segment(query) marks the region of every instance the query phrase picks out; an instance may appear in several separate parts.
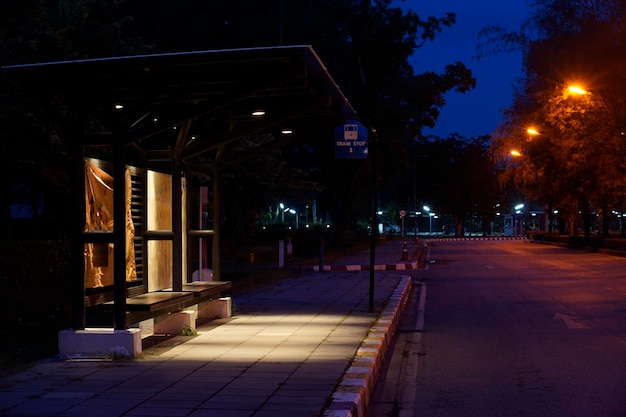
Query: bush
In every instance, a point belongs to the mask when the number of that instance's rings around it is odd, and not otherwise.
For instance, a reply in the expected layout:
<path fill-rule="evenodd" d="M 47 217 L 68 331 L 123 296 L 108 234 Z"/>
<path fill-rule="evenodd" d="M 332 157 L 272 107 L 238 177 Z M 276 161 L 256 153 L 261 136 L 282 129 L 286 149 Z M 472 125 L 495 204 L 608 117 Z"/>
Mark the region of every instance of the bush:
<path fill-rule="evenodd" d="M 57 353 L 57 331 L 69 327 L 71 318 L 70 297 L 71 278 L 70 273 L 70 253 L 68 241 L 14 241 L 1 243 L 0 262 L 3 266 L 0 277 L 0 370 L 28 361 Z"/>
<path fill-rule="evenodd" d="M 591 250 L 599 250 L 619 252 L 624 252 L 626 255 L 626 238 L 616 237 L 609 237 L 587 236 L 578 235 L 574 236 L 543 232 L 533 232 L 528 234 L 529 238 L 536 241 L 557 244 L 571 248 Z"/>

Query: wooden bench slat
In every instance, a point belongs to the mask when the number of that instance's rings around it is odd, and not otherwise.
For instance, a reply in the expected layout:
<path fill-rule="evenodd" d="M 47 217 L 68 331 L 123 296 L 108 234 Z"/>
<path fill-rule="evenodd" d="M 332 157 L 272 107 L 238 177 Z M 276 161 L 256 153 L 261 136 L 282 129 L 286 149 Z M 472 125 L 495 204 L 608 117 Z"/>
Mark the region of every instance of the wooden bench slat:
<path fill-rule="evenodd" d="M 183 284 L 182 291 L 193 292 L 196 297 L 206 297 L 211 295 L 218 296 L 218 297 L 222 295 L 222 292 L 232 288 L 232 283 L 229 281 L 197 281 L 189 283 Z M 171 289 L 166 289 L 162 291 L 171 291 Z"/>
<path fill-rule="evenodd" d="M 153 311 L 159 310 L 171 305 L 184 303 L 193 299 L 195 293 L 186 291 L 182 292 L 164 291 L 159 291 L 155 292 L 150 292 L 134 296 L 135 297 L 126 298 L 126 310 L 131 312 L 136 311 L 152 312 Z M 113 308 L 115 303 L 111 301 L 104 304 L 108 307 Z"/>
<path fill-rule="evenodd" d="M 187 283 L 183 285 L 183 291 L 173 292 L 171 288 L 130 296 L 126 298 L 126 303 L 127 319 L 129 324 L 136 323 L 160 315 L 184 309 L 194 305 L 220 297 L 224 295 L 223 293 L 233 287 L 231 281 L 197 281 L 195 282 Z M 115 307 L 114 301 L 109 301 L 101 304 L 104 310 L 109 313 L 114 311 Z"/>

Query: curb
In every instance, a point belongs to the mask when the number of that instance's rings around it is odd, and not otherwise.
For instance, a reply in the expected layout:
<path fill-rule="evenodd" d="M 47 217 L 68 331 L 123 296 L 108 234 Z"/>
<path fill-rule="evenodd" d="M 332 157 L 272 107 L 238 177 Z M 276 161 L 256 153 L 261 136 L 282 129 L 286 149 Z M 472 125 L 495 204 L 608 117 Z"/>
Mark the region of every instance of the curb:
<path fill-rule="evenodd" d="M 402 276 L 401 280 L 392 294 L 387 305 L 378 318 L 361 344 L 355 355 L 352 364 L 343 375 L 342 379 L 332 395 L 332 400 L 324 412 L 324 417 L 364 417 L 377 380 L 380 375 L 384 359 L 391 344 L 399 323 L 401 314 L 406 304 L 411 290 L 412 280 L 410 276 Z"/>
<path fill-rule="evenodd" d="M 380 271 L 391 270 L 403 271 L 404 270 L 413 270 L 418 269 L 417 261 L 411 261 L 413 262 L 408 262 L 393 264 L 384 264 L 374 265 L 374 270 Z M 370 271 L 370 264 L 358 264 L 356 265 L 323 265 L 322 271 Z M 320 270 L 319 266 L 312 266 L 312 270 L 318 272 Z"/>
<path fill-rule="evenodd" d="M 502 240 L 528 240 L 527 236 L 506 236 L 508 237 L 500 236 L 494 236 L 490 237 L 488 236 L 486 237 L 462 237 L 456 238 L 458 237 L 442 238 L 425 238 L 424 240 L 428 242 L 448 242 L 469 241 L 479 241 Z"/>

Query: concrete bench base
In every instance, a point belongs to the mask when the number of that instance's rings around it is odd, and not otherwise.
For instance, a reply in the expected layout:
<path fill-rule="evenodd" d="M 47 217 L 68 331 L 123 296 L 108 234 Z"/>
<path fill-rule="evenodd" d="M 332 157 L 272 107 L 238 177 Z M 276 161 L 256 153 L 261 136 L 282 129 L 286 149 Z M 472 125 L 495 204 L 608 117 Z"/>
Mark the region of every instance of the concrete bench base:
<path fill-rule="evenodd" d="M 170 334 L 177 335 L 186 327 L 187 327 L 194 331 L 196 330 L 196 321 L 198 314 L 195 309 L 187 309 L 156 317 L 154 320 L 154 334 Z"/>
<path fill-rule="evenodd" d="M 207 319 L 228 318 L 232 317 L 232 302 L 231 297 L 221 297 L 195 305 L 189 307 L 183 310 L 176 311 L 138 322 L 137 327 L 126 330 L 117 330 L 105 328 L 78 330 L 62 330 L 58 335 L 60 356 L 65 358 L 78 357 L 134 357 L 142 352 L 142 338 L 157 334 L 170 334 L 177 335 L 186 327 L 194 331 L 196 330 L 196 322 L 198 318 Z"/>
<path fill-rule="evenodd" d="M 222 298 L 215 299 L 198 304 L 198 318 L 208 319 L 227 318 L 232 317 L 232 301 L 231 297 L 220 297 Z"/>
<path fill-rule="evenodd" d="M 70 329 L 60 331 L 58 335 L 59 355 L 64 358 L 119 357 L 134 357 L 142 352 L 141 333 L 139 329 L 117 330 L 109 328 L 91 328 L 93 329 L 75 330 Z"/>

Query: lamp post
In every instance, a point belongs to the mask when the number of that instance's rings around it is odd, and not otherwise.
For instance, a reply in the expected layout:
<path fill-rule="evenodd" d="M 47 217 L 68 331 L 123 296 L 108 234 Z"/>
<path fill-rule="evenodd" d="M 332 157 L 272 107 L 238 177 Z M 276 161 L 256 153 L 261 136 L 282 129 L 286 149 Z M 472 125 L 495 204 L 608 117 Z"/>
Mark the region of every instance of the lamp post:
<path fill-rule="evenodd" d="M 295 209 L 289 208 L 288 210 L 290 214 L 294 215 L 296 220 L 296 229 L 300 228 L 299 227 L 299 223 L 297 213 Z"/>
<path fill-rule="evenodd" d="M 429 217 L 429 234 L 431 237 L 432 233 L 432 218 L 434 215 L 434 213 L 431 213 L 430 208 L 429 206 L 423 206 L 423 210 L 427 212 Z"/>
<path fill-rule="evenodd" d="M 622 114 L 619 109 L 623 107 L 623 101 L 615 102 L 616 96 L 611 90 L 605 89 L 600 93 L 588 90 L 580 86 L 571 85 L 567 87 L 567 95 L 578 96 L 579 104 L 586 109 L 579 112 L 585 115 L 585 121 L 583 127 L 587 136 L 594 137 L 593 154 L 604 154 L 604 163 L 600 170 L 596 169 L 596 175 L 602 177 L 608 173 L 612 178 L 621 174 L 618 172 L 607 170 L 612 164 L 606 160 L 612 155 L 616 156 L 615 167 L 623 157 L 623 138 L 625 134 L 622 120 L 618 115 Z M 584 193 L 582 202 L 583 224 L 584 235 L 592 234 L 592 214 L 590 206 L 586 200 L 588 194 Z M 601 208 L 602 214 L 602 223 L 601 228 L 603 236 L 608 236 L 609 232 L 608 213 L 608 206 L 604 201 Z M 599 192 L 591 187 L 585 191 L 592 195 Z M 606 93 L 610 94 L 607 101 Z"/>
<path fill-rule="evenodd" d="M 585 103 L 591 107 L 599 107 L 605 114 L 607 123 L 603 123 L 605 127 L 609 127 L 611 130 L 616 129 L 619 136 L 624 136 L 623 125 L 621 126 L 616 125 L 617 118 L 614 110 L 615 104 L 607 100 L 605 96 L 594 91 L 589 90 L 577 85 L 568 85 L 565 93 L 569 96 L 579 96 L 577 97 L 587 96 L 584 103 Z"/>
<path fill-rule="evenodd" d="M 519 236 L 523 235 L 523 222 L 524 214 L 522 210 L 524 207 L 524 203 L 519 203 L 521 204 L 517 204 L 514 208 L 515 222 L 514 224 L 515 232 L 514 231 L 515 236 Z"/>
<path fill-rule="evenodd" d="M 418 225 L 417 216 L 418 215 L 417 208 L 417 196 L 416 191 L 417 193 L 416 174 L 416 158 L 427 158 L 429 155 L 414 155 L 413 158 L 413 192 L 414 214 L 414 229 L 415 239 L 417 242 L 418 236 L 418 228 L 417 223 Z"/>

